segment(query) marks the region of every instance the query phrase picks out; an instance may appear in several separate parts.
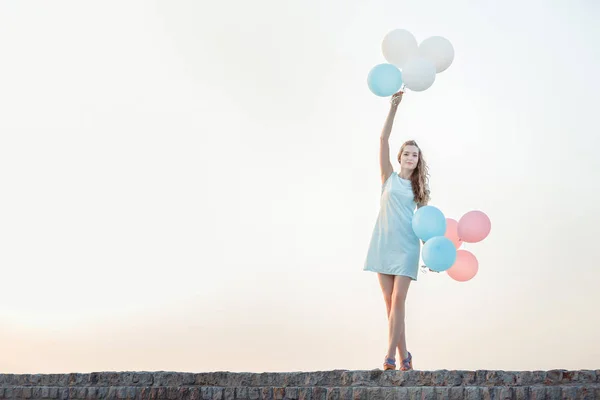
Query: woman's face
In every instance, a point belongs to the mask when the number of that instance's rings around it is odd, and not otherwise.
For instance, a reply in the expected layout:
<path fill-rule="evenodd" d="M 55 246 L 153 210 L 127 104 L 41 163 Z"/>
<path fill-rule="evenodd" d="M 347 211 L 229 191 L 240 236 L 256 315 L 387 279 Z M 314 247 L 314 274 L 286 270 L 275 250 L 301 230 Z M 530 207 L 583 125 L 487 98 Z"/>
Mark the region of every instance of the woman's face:
<path fill-rule="evenodd" d="M 401 167 L 410 170 L 414 170 L 416 167 L 419 160 L 419 150 L 417 146 L 411 145 L 406 145 L 401 154 L 400 163 Z"/>

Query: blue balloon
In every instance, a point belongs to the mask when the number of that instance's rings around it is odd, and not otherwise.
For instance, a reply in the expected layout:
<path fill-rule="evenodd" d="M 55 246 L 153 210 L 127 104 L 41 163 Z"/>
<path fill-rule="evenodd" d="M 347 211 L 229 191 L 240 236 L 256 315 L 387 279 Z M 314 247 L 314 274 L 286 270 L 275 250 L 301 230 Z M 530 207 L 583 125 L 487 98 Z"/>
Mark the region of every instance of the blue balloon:
<path fill-rule="evenodd" d="M 457 256 L 457 251 L 452 241 L 444 236 L 437 236 L 427 241 L 423 247 L 422 256 L 425 265 L 434 271 L 441 272 L 449 269 L 455 263 Z"/>
<path fill-rule="evenodd" d="M 438 236 L 444 236 L 446 232 L 446 219 L 443 213 L 437 208 L 433 206 L 425 206 L 420 208 L 419 208 L 413 217 L 412 222 L 412 227 L 415 234 L 418 238 L 424 241 L 427 241 L 432 238 Z"/>
<path fill-rule="evenodd" d="M 384 64 L 379 64 L 372 68 L 368 75 L 367 81 L 369 89 L 376 95 L 382 97 L 388 97 L 398 92 L 402 85 L 402 72 L 395 66 L 388 63 L 382 63 Z"/>

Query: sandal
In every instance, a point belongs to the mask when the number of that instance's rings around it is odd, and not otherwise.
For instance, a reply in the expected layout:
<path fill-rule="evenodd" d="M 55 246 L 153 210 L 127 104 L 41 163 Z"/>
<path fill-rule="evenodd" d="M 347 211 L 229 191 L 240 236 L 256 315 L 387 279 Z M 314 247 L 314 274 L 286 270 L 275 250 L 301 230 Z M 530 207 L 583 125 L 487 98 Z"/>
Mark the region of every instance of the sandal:
<path fill-rule="evenodd" d="M 408 371 L 413 369 L 412 364 L 412 356 L 410 352 L 408 352 L 408 357 L 401 362 L 401 366 L 400 370 L 403 371 Z"/>
<path fill-rule="evenodd" d="M 395 370 L 396 368 L 396 362 L 394 358 L 388 358 L 386 357 L 384 361 L 384 370 Z"/>

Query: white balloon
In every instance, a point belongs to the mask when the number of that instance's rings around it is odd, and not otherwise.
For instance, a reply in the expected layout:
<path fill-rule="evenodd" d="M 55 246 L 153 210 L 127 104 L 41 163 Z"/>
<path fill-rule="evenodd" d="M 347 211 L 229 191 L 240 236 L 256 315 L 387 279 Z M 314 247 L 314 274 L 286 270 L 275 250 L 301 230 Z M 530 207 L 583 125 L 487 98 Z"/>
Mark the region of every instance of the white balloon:
<path fill-rule="evenodd" d="M 406 30 L 402 29 L 396 29 L 389 32 L 384 38 L 382 44 L 382 51 L 385 58 L 389 63 L 394 65 L 399 68 L 402 68 L 409 59 L 418 54 L 418 44 L 416 39 L 413 34 Z"/>
<path fill-rule="evenodd" d="M 422 41 L 422 42 L 419 46 L 419 55 L 424 58 L 430 61 L 435 65 L 437 74 L 445 70 L 452 64 L 454 57 L 454 48 L 448 39 L 440 36 L 432 36 Z"/>
<path fill-rule="evenodd" d="M 436 76 L 436 66 L 430 61 L 421 57 L 413 57 L 407 62 L 402 70 L 402 79 L 407 88 L 411 89 L 413 91 L 423 91 L 429 88 L 434 83 Z"/>

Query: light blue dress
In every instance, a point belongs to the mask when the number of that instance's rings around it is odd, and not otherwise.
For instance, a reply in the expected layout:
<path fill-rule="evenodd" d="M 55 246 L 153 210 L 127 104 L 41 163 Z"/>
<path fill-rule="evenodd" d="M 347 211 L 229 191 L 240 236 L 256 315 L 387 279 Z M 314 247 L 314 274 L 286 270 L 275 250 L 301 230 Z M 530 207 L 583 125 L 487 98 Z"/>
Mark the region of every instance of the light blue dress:
<path fill-rule="evenodd" d="M 417 280 L 418 268 L 420 256 L 420 242 L 412 228 L 412 220 L 417 204 L 415 203 L 410 180 L 403 179 L 394 171 L 382 186 L 380 202 L 380 209 L 373 232 L 363 270 L 392 275 L 402 275 Z"/>

